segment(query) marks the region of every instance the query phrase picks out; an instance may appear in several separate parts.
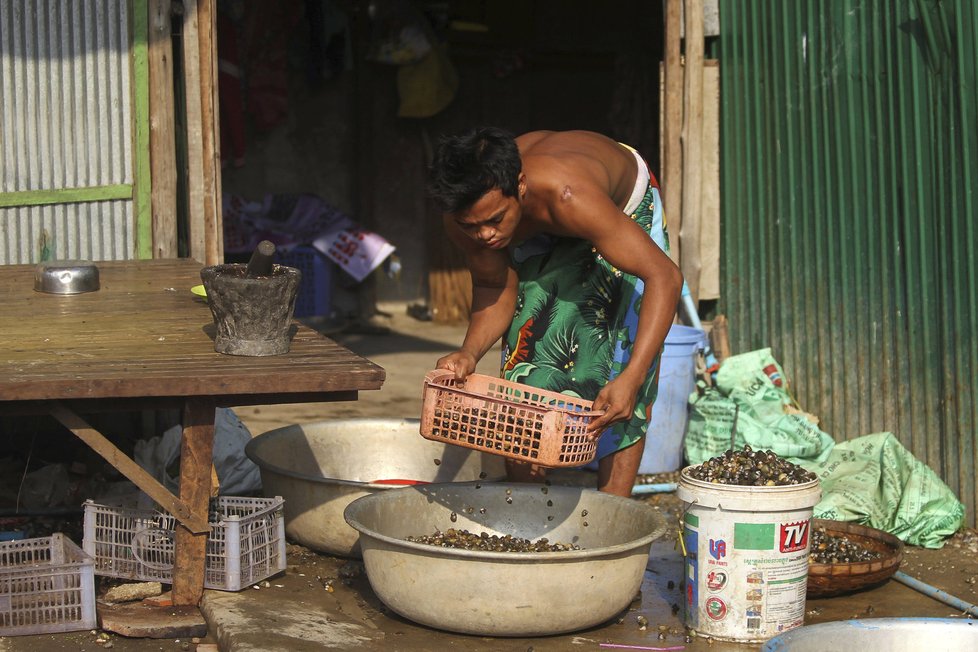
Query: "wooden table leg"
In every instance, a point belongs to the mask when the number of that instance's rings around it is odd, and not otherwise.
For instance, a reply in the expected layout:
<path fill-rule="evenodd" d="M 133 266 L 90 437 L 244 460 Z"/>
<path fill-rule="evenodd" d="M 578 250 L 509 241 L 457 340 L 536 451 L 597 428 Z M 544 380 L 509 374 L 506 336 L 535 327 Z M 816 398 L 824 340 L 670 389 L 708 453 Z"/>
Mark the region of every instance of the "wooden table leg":
<path fill-rule="evenodd" d="M 188 399 L 184 407 L 180 465 L 180 499 L 193 513 L 206 519 L 210 494 L 215 414 L 215 404 L 209 400 Z M 179 523 L 176 529 L 172 593 L 174 606 L 197 606 L 202 596 L 204 580 L 207 534 L 194 534 Z"/>

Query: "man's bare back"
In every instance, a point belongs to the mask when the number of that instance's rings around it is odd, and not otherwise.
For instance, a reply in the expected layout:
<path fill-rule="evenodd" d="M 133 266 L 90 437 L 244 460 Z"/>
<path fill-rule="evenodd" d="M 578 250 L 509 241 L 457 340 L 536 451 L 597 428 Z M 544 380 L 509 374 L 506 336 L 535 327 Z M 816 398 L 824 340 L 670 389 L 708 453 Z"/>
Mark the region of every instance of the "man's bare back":
<path fill-rule="evenodd" d="M 603 135 L 585 131 L 535 131 L 520 136 L 515 139 L 523 161 L 523 172 L 542 190 L 547 189 L 546 195 L 555 198 L 566 197 L 568 193 L 575 193 L 582 184 L 600 189 L 619 209 L 624 209 L 635 184 L 637 165 L 633 154 L 619 143 Z M 524 207 L 524 213 L 529 209 L 532 218 L 533 207 Z"/>

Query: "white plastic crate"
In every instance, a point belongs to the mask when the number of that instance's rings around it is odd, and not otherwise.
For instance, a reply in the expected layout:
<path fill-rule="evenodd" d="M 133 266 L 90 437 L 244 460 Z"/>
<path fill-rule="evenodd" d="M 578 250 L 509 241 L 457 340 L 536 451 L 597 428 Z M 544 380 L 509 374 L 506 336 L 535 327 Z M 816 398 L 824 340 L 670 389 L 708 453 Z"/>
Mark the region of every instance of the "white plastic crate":
<path fill-rule="evenodd" d="M 206 545 L 205 588 L 228 591 L 237 591 L 285 570 L 286 564 L 283 498 L 219 497 L 216 513 L 212 512 L 210 519 L 210 531 Z M 83 548 L 94 560 L 95 575 L 172 584 L 176 519 L 164 511 L 135 509 L 96 503 L 90 500 L 84 504 L 84 529 Z"/>
<path fill-rule="evenodd" d="M 95 629 L 96 619 L 93 559 L 63 534 L 56 533 L 49 537 L 33 538 L 0 543 L 0 636 L 29 635 Z"/>

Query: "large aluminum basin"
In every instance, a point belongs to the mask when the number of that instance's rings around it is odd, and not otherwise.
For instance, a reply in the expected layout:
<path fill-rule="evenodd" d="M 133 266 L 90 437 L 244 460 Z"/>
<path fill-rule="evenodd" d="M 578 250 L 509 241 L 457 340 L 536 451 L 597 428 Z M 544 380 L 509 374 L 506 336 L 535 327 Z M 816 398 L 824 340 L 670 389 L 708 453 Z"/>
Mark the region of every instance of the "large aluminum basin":
<path fill-rule="evenodd" d="M 766 642 L 762 648 L 762 652 L 822 652 L 828 650 L 877 650 L 889 652 L 956 652 L 968 650 L 978 650 L 978 621 L 961 618 L 897 618 L 893 617 L 847 620 L 800 627 L 775 637 Z"/>
<path fill-rule="evenodd" d="M 351 557 L 359 557 L 358 532 L 345 523 L 342 512 L 352 500 L 398 486 L 374 482 L 380 480 L 401 480 L 439 483 L 476 480 L 483 476 L 488 480 L 505 478 L 503 458 L 456 446 L 427 440 L 421 437 L 419 419 L 356 418 L 293 425 L 259 434 L 246 445 L 245 453 L 260 469 L 264 495 L 284 497 L 286 537 L 290 540 L 320 552 Z"/>
<path fill-rule="evenodd" d="M 486 636 L 540 636 L 580 630 L 605 622 L 627 608 L 641 587 L 652 541 L 667 531 L 664 518 L 646 503 L 584 488 L 507 483 L 466 483 L 409 487 L 363 497 L 351 503 L 345 511 L 346 520 L 360 532 L 365 570 L 374 593 L 392 610 L 410 620 L 439 629 Z M 407 541 L 405 537 L 428 535 L 451 528 L 464 529 L 476 534 L 514 535 L 535 541 L 545 536 L 553 543 L 578 544 L 583 550 L 539 553 L 493 552 L 445 548 Z"/>

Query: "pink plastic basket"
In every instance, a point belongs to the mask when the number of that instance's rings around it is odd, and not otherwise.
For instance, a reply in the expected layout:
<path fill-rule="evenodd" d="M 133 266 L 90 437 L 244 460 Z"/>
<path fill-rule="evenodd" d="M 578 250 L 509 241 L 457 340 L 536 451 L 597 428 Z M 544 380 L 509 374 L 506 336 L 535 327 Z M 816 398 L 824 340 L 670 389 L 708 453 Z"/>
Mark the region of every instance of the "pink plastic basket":
<path fill-rule="evenodd" d="M 425 375 L 420 433 L 427 439 L 454 444 L 546 467 L 572 467 L 587 464 L 595 458 L 597 442 L 588 436 L 587 428 L 592 418 L 601 413 L 592 411 L 591 401 L 479 374 L 472 374 L 464 381 L 456 380 L 452 371 L 434 370 Z"/>

